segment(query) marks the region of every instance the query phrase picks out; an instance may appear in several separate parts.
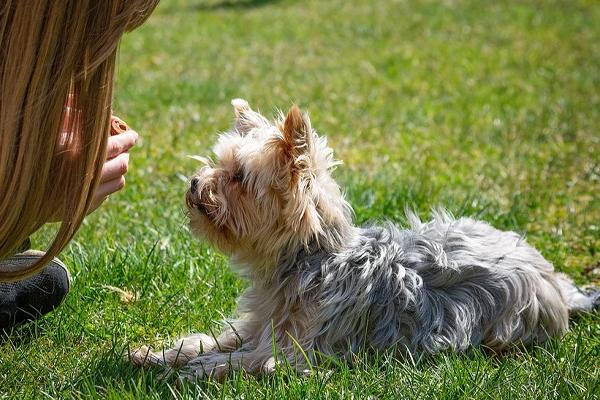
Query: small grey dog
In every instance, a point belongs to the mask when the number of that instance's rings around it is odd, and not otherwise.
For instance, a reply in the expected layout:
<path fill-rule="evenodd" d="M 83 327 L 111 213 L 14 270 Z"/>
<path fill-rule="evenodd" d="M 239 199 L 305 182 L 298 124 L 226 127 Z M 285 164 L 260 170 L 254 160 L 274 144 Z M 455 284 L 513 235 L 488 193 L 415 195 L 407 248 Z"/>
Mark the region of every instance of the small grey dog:
<path fill-rule="evenodd" d="M 191 230 L 229 255 L 233 266 L 251 283 L 239 301 L 239 318 L 217 339 L 201 333 L 181 340 L 171 349 L 157 355 L 144 347 L 130 355 L 137 365 L 187 366 L 180 378 L 220 378 L 233 370 L 257 373 L 273 371 L 278 361 L 285 359 L 300 372 L 319 361 L 321 355 L 343 358 L 364 349 L 417 353 L 462 352 L 479 345 L 496 351 L 562 336 L 567 332 L 570 314 L 592 311 L 599 294 L 586 295 L 515 232 L 502 232 L 485 223 L 467 218 L 455 219 L 447 212 L 439 209 L 431 222 L 422 223 L 416 215 L 407 211 L 410 230 L 402 230 L 391 224 L 359 228 L 352 224 L 353 212 L 330 173 L 338 163 L 327 143 L 312 130 L 309 119 L 295 106 L 273 124 L 251 109 L 245 100 L 233 100 L 237 120 L 233 129 L 221 135 L 214 149 L 215 160 L 204 160 L 205 165 L 191 179 L 186 197 Z"/>

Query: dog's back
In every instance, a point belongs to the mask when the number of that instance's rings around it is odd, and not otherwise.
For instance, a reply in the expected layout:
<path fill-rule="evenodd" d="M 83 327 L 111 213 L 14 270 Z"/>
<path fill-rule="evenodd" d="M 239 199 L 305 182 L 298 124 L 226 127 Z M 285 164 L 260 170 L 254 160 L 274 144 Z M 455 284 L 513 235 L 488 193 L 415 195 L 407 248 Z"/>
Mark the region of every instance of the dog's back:
<path fill-rule="evenodd" d="M 591 311 L 594 299 L 582 293 L 560 274 L 555 273 L 552 264 L 546 260 L 519 235 L 513 232 L 502 232 L 485 223 L 466 218 L 456 220 L 448 212 L 435 212 L 433 221 L 423 223 L 414 214 L 408 213 L 411 229 L 401 230 L 391 224 L 357 229 L 356 239 L 342 252 L 330 254 L 301 250 L 294 259 L 289 261 L 285 280 L 301 290 L 304 301 L 318 304 L 309 332 L 316 350 L 330 355 L 351 352 L 366 345 L 383 350 L 397 344 L 416 352 L 463 351 L 480 344 L 498 351 L 515 344 L 546 341 L 550 337 L 561 337 L 567 331 L 569 314 L 575 311 Z"/>

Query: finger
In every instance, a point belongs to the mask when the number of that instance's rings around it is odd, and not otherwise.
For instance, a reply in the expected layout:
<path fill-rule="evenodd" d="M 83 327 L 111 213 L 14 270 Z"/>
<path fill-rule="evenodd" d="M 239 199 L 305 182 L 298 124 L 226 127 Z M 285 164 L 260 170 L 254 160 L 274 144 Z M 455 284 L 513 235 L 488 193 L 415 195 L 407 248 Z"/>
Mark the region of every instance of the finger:
<path fill-rule="evenodd" d="M 110 136 L 108 140 L 107 151 L 107 159 L 112 158 L 132 148 L 135 144 L 139 137 L 137 133 L 133 130 L 129 130 L 118 135 Z"/>
<path fill-rule="evenodd" d="M 118 178 L 124 175 L 128 170 L 129 156 L 129 152 L 124 152 L 106 161 L 104 164 L 101 172 L 100 183 L 108 182 Z"/>
<path fill-rule="evenodd" d="M 97 209 L 102 203 L 108 199 L 109 195 L 113 194 L 122 189 L 125 185 L 125 179 L 122 175 L 119 178 L 100 184 L 95 194 L 95 198 L 87 212 L 88 215 Z"/>
<path fill-rule="evenodd" d="M 88 215 L 97 209 L 102 203 L 108 199 L 108 196 L 101 198 L 95 200 L 90 207 L 87 212 Z"/>
<path fill-rule="evenodd" d="M 97 199 L 103 199 L 108 196 L 117 192 L 122 189 L 125 185 L 125 177 L 121 176 L 120 177 L 100 184 L 96 192 L 95 197 Z M 96 202 L 97 200 L 93 201 Z"/>

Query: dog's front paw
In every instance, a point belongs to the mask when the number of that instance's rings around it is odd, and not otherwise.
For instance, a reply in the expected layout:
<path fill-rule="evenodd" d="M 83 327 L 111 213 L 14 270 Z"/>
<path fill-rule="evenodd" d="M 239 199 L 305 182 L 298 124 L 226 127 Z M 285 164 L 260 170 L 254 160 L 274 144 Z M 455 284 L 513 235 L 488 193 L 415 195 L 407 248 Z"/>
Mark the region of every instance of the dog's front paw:
<path fill-rule="evenodd" d="M 188 382 L 193 383 L 198 380 L 210 380 L 223 381 L 231 372 L 244 373 L 246 366 L 241 354 L 235 352 L 226 354 L 222 353 L 205 354 L 189 361 L 185 368 L 179 372 L 178 382 L 179 386 L 183 382 Z"/>
<path fill-rule="evenodd" d="M 147 346 L 143 346 L 129 353 L 125 356 L 127 360 L 137 367 L 149 368 L 161 365 L 165 365 L 164 359 L 154 353 Z"/>
<path fill-rule="evenodd" d="M 209 379 L 221 382 L 233 371 L 232 367 L 227 361 L 226 363 L 214 364 L 206 363 L 208 364 L 201 364 L 197 363 L 193 365 L 188 365 L 185 370 L 181 371 L 178 377 L 179 385 L 183 382 L 188 382 L 193 383 L 198 380 L 207 380 Z"/>
<path fill-rule="evenodd" d="M 153 353 L 147 346 L 143 346 L 136 350 L 126 355 L 126 359 L 134 365 L 140 367 L 146 368 L 159 366 L 170 367 L 176 367 L 184 365 L 204 352 L 211 350 L 217 347 L 217 342 L 209 336 L 204 334 L 197 334 L 182 339 L 171 349 L 164 351 L 160 354 Z"/>

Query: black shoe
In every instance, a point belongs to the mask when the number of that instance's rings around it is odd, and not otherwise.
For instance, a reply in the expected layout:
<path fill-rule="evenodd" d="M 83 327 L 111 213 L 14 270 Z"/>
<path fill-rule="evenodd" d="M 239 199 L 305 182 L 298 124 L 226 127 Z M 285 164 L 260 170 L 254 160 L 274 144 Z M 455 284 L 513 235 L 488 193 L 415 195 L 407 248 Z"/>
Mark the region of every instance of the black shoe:
<path fill-rule="evenodd" d="M 34 320 L 56 308 L 63 300 L 69 291 L 70 285 L 70 276 L 64 264 L 59 259 L 54 259 L 40 272 L 23 280 L 14 282 L 0 282 L 0 333 L 7 333 L 17 326 L 29 321 Z M 0 268 L 15 269 L 30 265 L 43 256 L 43 252 L 32 250 L 27 250 L 0 262 Z"/>

